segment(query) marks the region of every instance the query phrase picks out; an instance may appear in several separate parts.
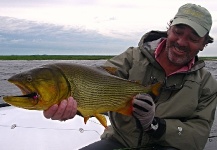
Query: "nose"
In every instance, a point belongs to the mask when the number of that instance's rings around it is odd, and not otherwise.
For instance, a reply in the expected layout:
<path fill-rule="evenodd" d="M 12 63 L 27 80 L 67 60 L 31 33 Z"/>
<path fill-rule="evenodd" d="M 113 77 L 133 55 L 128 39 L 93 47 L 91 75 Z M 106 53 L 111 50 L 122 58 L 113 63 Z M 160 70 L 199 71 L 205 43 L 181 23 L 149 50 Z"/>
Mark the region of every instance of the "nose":
<path fill-rule="evenodd" d="M 182 47 L 184 47 L 188 45 L 187 38 L 188 37 L 180 36 L 179 37 L 177 41 L 177 44 Z"/>

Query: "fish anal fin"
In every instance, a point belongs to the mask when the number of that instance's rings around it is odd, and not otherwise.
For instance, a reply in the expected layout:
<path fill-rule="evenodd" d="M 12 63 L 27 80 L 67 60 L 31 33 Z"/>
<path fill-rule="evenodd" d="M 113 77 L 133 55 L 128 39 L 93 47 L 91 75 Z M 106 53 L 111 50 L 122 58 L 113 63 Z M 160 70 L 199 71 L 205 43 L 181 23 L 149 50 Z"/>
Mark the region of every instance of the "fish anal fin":
<path fill-rule="evenodd" d="M 96 114 L 94 115 L 105 128 L 107 128 L 107 121 L 105 117 L 106 116 L 104 116 L 100 114 Z"/>

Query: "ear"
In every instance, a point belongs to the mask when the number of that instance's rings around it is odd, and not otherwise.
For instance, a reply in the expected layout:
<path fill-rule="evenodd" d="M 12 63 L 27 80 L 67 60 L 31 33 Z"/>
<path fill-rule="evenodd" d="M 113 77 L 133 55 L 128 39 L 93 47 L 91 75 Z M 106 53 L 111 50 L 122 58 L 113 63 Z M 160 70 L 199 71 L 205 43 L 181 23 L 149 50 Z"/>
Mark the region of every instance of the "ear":
<path fill-rule="evenodd" d="M 199 51 L 203 51 L 204 49 L 205 46 L 206 48 L 207 44 L 205 42 Z"/>
<path fill-rule="evenodd" d="M 170 26 L 167 31 L 167 34 L 168 36 L 171 30 L 171 26 Z"/>
<path fill-rule="evenodd" d="M 204 48 L 208 45 L 208 41 L 206 39 L 203 43 L 203 48 L 199 51 L 203 51 Z"/>

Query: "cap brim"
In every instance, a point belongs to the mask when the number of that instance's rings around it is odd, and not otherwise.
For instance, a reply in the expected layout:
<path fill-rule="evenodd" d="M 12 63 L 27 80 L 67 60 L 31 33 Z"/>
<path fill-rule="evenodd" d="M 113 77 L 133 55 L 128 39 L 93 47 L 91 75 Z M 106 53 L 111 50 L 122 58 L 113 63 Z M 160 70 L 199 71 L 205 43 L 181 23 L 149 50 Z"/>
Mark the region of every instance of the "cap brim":
<path fill-rule="evenodd" d="M 182 18 L 175 18 L 172 23 L 171 25 L 184 24 L 188 25 L 189 26 L 195 30 L 197 34 L 201 37 L 204 37 L 208 31 L 203 27 L 200 25 L 188 19 Z"/>

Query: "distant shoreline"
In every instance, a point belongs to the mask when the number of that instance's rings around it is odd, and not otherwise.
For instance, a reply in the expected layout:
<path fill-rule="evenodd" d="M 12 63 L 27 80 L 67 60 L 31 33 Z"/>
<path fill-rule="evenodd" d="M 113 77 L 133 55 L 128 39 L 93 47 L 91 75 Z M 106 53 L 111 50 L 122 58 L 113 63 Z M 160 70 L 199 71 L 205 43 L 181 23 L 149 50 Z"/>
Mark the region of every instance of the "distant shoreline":
<path fill-rule="evenodd" d="M 104 59 L 106 60 L 111 58 L 115 56 L 116 55 L 0 55 L 0 60 L 100 60 Z M 213 57 L 208 56 L 206 57 L 199 57 L 200 59 L 208 61 L 217 61 L 217 56 Z"/>
<path fill-rule="evenodd" d="M 96 60 L 109 59 L 115 56 L 113 55 L 0 55 L 0 60 Z"/>

